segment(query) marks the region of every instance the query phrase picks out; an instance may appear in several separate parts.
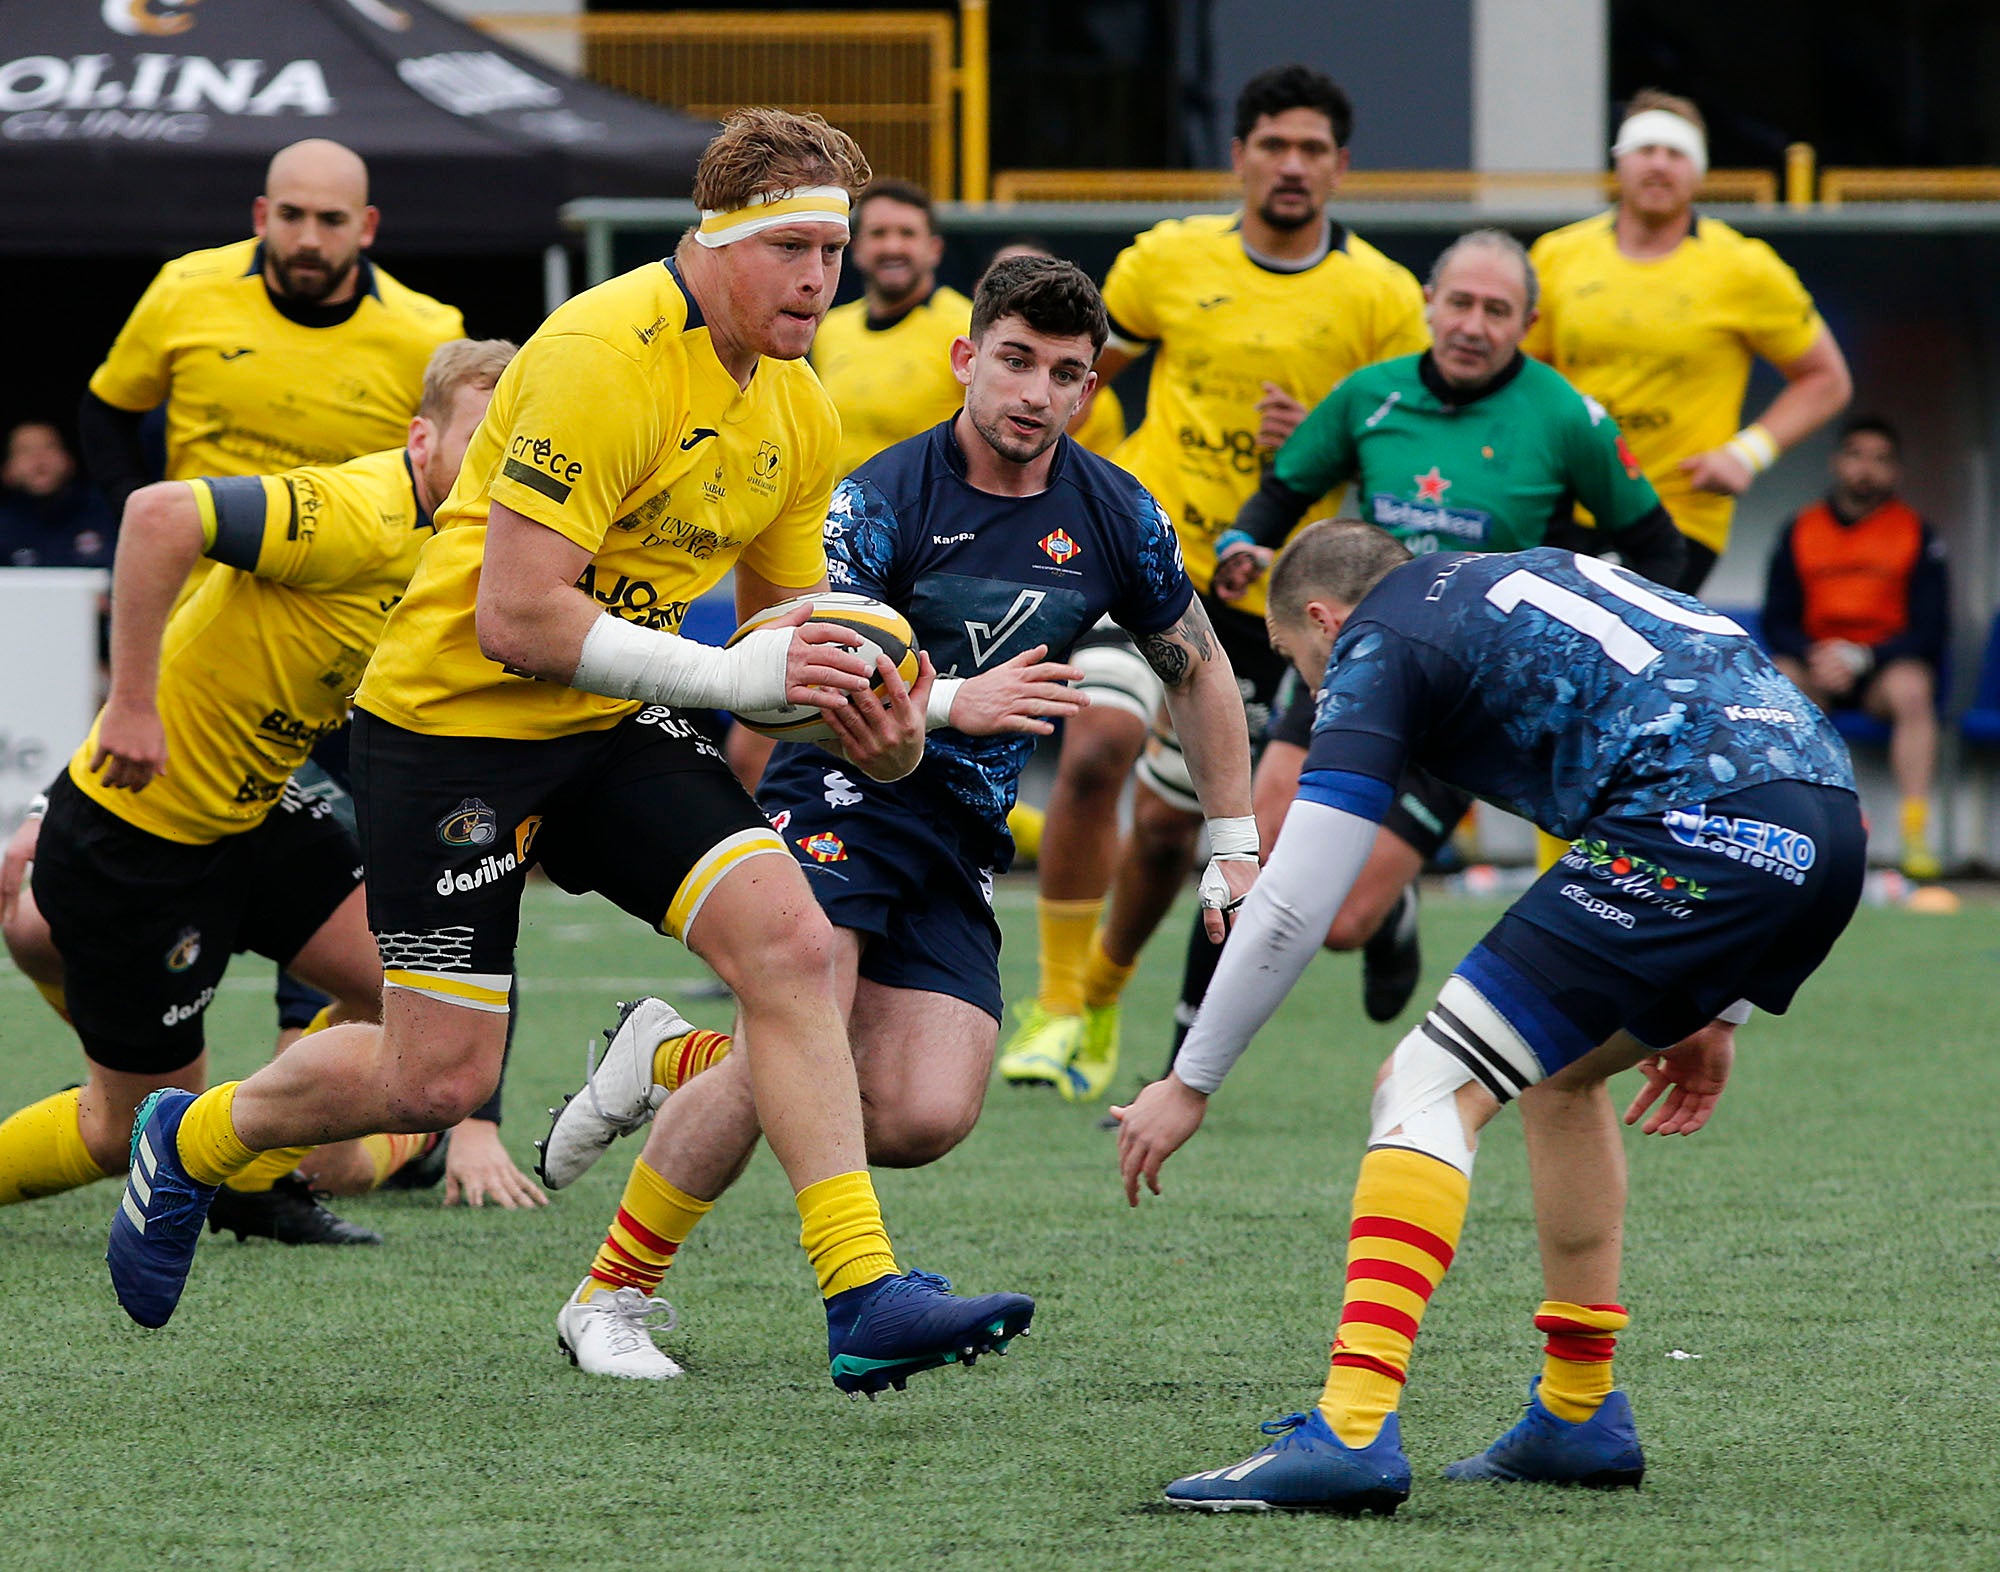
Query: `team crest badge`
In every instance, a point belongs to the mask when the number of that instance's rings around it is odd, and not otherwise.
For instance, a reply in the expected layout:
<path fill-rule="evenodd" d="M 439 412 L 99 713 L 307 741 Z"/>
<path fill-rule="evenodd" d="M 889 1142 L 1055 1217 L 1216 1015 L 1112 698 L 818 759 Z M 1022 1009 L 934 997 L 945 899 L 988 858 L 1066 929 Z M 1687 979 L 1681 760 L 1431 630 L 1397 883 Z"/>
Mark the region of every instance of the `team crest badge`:
<path fill-rule="evenodd" d="M 437 822 L 436 833 L 441 844 L 450 847 L 483 846 L 492 844 L 498 836 L 497 814 L 479 798 L 466 798 Z"/>
<path fill-rule="evenodd" d="M 843 840 L 837 835 L 830 832 L 819 832 L 800 838 L 797 843 L 814 861 L 823 864 L 847 859 L 847 854 Z"/>
<path fill-rule="evenodd" d="M 201 936 L 199 930 L 190 927 L 183 930 L 165 958 L 166 970 L 175 973 L 182 973 L 190 969 L 198 959 L 201 949 Z"/>
<path fill-rule="evenodd" d="M 1060 528 L 1038 542 L 1039 547 L 1053 561 L 1059 565 L 1065 564 L 1080 554 L 1080 546 Z"/>

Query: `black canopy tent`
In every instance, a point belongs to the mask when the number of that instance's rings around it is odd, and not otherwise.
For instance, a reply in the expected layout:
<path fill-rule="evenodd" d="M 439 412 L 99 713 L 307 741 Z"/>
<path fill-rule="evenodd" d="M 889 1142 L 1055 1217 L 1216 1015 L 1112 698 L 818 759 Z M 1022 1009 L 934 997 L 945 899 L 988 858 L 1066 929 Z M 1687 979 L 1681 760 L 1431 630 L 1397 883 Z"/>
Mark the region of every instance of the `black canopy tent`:
<path fill-rule="evenodd" d="M 17 255 L 170 254 L 241 236 L 271 153 L 300 137 L 325 136 L 350 146 L 370 163 L 372 198 L 384 214 L 380 246 L 397 254 L 525 250 L 558 240 L 560 203 L 581 196 L 685 196 L 711 126 L 572 78 L 514 51 L 420 0 L 0 0 L 0 251 Z"/>

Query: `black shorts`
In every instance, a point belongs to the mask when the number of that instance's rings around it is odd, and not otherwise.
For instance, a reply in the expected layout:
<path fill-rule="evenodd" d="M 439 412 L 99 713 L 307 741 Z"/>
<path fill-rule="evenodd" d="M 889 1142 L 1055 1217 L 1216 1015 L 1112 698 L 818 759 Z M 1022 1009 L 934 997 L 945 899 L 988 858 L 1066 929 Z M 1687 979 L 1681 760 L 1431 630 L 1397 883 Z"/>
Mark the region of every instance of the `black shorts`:
<path fill-rule="evenodd" d="M 287 965 L 361 882 L 360 849 L 329 807 L 296 791 L 290 781 L 264 820 L 252 829 L 202 846 L 174 842 L 135 827 L 84 794 L 64 772 L 52 787 L 35 861 L 35 896 L 64 962 L 66 997 L 72 1020 L 89 1058 L 107 1069 L 158 1076 L 192 1063 L 205 1049 L 203 1017 L 233 953 L 253 952 Z"/>
<path fill-rule="evenodd" d="M 1394 797 L 1381 826 L 1413 848 L 1424 862 L 1430 862 L 1444 846 L 1474 800 L 1471 794 L 1445 783 L 1416 765 L 1406 765 L 1397 783 Z M 1317 697 L 1293 672 L 1281 691 L 1283 702 L 1270 726 L 1269 740 L 1309 748 Z"/>
<path fill-rule="evenodd" d="M 1664 813 L 1602 815 L 1590 821 L 1561 859 L 1517 900 L 1459 969 L 1521 1031 L 1551 1073 L 1623 1029 L 1650 1047 L 1665 1048 L 1681 1040 L 1740 998 L 1782 1015 L 1799 987 L 1826 957 L 1856 908 L 1865 872 L 1866 837 L 1856 794 L 1837 787 L 1778 781 Z"/>
<path fill-rule="evenodd" d="M 877 783 L 823 750 L 798 745 L 778 748 L 759 786 L 758 801 L 808 876 L 808 882 L 832 924 L 868 936 L 859 961 L 859 975 L 882 986 L 938 993 L 964 1000 L 999 1020 L 1005 1007 L 998 969 L 1000 931 L 992 910 L 993 872 L 967 857 L 947 819 L 915 802 L 915 790 L 900 783 Z"/>
<path fill-rule="evenodd" d="M 526 870 L 536 862 L 569 893 L 595 891 L 663 933 L 683 940 L 704 899 L 730 870 L 748 857 L 785 849 L 729 769 L 705 723 L 663 706 L 647 706 L 604 730 L 533 740 L 440 736 L 411 732 L 364 712 L 355 713 L 351 770 L 369 879 L 369 920 L 381 951 L 386 982 L 497 1014 L 506 1011 Z"/>

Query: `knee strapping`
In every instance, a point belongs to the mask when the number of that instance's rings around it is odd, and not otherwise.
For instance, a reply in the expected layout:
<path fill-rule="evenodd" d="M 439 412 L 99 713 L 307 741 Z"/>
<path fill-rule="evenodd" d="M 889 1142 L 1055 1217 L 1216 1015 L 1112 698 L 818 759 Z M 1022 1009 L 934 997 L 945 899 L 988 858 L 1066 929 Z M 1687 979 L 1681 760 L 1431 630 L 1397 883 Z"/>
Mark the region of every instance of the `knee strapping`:
<path fill-rule="evenodd" d="M 1537 1058 L 1521 1034 L 1468 983 L 1455 974 L 1448 980 L 1426 1019 L 1399 1044 L 1372 1104 L 1370 1145 L 1397 1146 L 1422 1152 L 1471 1175 L 1474 1149 L 1458 1112 L 1455 1095 L 1460 1087 L 1477 1079 L 1502 1106 L 1545 1077 Z"/>

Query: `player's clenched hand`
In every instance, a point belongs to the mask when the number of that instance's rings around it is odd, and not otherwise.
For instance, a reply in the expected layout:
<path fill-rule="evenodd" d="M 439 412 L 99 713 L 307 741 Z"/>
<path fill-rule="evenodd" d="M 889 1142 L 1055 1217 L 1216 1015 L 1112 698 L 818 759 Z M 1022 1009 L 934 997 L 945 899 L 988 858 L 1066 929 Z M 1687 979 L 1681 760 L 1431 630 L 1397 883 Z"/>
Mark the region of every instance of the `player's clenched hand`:
<path fill-rule="evenodd" d="M 35 816 L 23 820 L 10 838 L 0 859 L 0 926 L 11 921 L 18 903 L 27 868 L 33 861 L 41 826 L 41 817 Z"/>
<path fill-rule="evenodd" d="M 98 775 L 107 788 L 140 791 L 156 777 L 167 774 L 168 747 L 163 723 L 155 706 L 124 703 L 114 700 L 106 704 L 99 727 L 97 744 L 89 763 L 89 770 Z"/>
<path fill-rule="evenodd" d="M 1261 448 L 1274 450 L 1282 446 L 1309 412 L 1306 406 L 1276 384 L 1266 381 L 1261 384 L 1262 394 L 1255 407 L 1260 419 L 1256 444 Z"/>
<path fill-rule="evenodd" d="M 1159 1174 L 1162 1164 L 1197 1131 L 1205 1115 L 1208 1096 L 1191 1088 L 1170 1072 L 1164 1079 L 1146 1085 L 1130 1105 L 1113 1107 L 1109 1112 L 1120 1121 L 1118 1148 L 1120 1171 L 1129 1206 L 1138 1207 L 1141 1179 L 1155 1195 L 1160 1194 Z"/>
<path fill-rule="evenodd" d="M 786 662 L 786 703 L 815 705 L 831 711 L 846 705 L 848 693 L 867 688 L 870 680 L 870 665 L 858 651 L 863 637 L 848 627 L 824 623 L 805 624 L 813 609 L 809 601 L 764 624 L 764 628 L 790 628 L 792 635 Z"/>
<path fill-rule="evenodd" d="M 1276 554 L 1268 547 L 1238 542 L 1218 558 L 1212 580 L 1212 587 L 1218 598 L 1225 602 L 1233 602 L 1242 598 L 1254 584 L 1269 568 Z"/>
<path fill-rule="evenodd" d="M 482 1207 L 489 1200 L 503 1209 L 522 1209 L 548 1205 L 547 1196 L 515 1165 L 502 1144 L 497 1125 L 488 1120 L 467 1119 L 454 1128 L 447 1148 L 443 1204 Z"/>
<path fill-rule="evenodd" d="M 1748 465 L 1725 446 L 1705 451 L 1681 461 L 1679 468 L 1696 490 L 1734 496 L 1740 495 L 1748 489 L 1755 477 Z"/>
<path fill-rule="evenodd" d="M 1204 930 L 1211 943 L 1221 944 L 1225 941 L 1238 909 L 1257 877 L 1262 864 L 1255 858 L 1218 857 L 1211 859 L 1204 871 L 1200 889 Z"/>
<path fill-rule="evenodd" d="M 951 703 L 952 729 L 974 736 L 1020 733 L 1047 735 L 1053 731 L 1052 721 L 1069 717 L 1088 705 L 1088 696 L 1068 684 L 1081 681 L 1085 674 L 1079 667 L 1044 661 L 1047 645 L 1038 645 L 978 676 L 965 681 Z"/>
<path fill-rule="evenodd" d="M 1625 1124 L 1635 1124 L 1664 1093 L 1667 1099 L 1641 1129 L 1644 1134 L 1693 1134 L 1708 1122 L 1721 1098 L 1734 1062 L 1734 1025 L 1716 1020 L 1667 1051 L 1641 1060 L 1637 1067 L 1647 1080 L 1624 1114 Z"/>
<path fill-rule="evenodd" d="M 927 655 L 920 653 L 918 678 L 914 687 L 905 684 L 887 654 L 878 657 L 883 686 L 880 696 L 870 689 L 854 693 L 844 708 L 826 711 L 826 721 L 847 760 L 875 780 L 894 781 L 912 772 L 923 759 L 926 724 L 925 709 L 936 674 Z"/>

